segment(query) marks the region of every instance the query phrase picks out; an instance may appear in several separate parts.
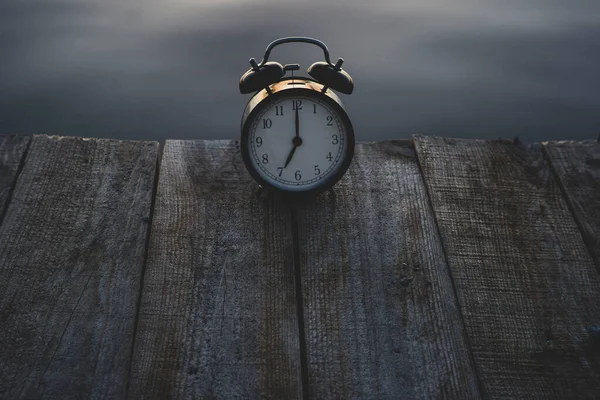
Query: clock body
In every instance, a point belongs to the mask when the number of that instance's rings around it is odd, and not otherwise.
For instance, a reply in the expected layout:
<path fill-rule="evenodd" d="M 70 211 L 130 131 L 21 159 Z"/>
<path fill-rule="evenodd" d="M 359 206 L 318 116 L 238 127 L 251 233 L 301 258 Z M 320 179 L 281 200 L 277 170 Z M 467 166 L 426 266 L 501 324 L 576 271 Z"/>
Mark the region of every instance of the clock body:
<path fill-rule="evenodd" d="M 323 85 L 307 78 L 289 78 L 280 81 L 256 93 L 246 106 L 241 123 L 241 150 L 245 165 L 253 179 L 260 185 L 280 192 L 295 193 L 317 193 L 332 187 L 344 175 L 352 160 L 355 144 L 353 127 L 338 96 L 329 89 L 322 93 Z"/>

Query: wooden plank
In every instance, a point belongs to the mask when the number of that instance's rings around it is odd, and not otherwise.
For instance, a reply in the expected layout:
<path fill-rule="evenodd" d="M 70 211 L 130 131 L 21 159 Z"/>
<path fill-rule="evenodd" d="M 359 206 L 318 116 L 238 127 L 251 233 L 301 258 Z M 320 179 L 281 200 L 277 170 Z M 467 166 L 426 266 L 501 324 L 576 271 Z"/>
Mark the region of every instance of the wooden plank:
<path fill-rule="evenodd" d="M 506 141 L 475 141 L 416 136 L 414 140 L 422 169 L 429 192 L 459 300 L 477 369 L 480 373 L 484 395 L 491 398 L 595 398 L 600 392 L 600 367 L 598 330 L 600 319 L 600 280 L 577 226 L 539 145 L 526 146 Z"/>
<path fill-rule="evenodd" d="M 26 136 L 21 136 L 12 135 L 8 136 L 0 136 L 0 225 L 15 182 L 19 166 L 29 144 L 30 138 Z"/>
<path fill-rule="evenodd" d="M 0 398 L 53 398 L 57 399 L 106 398 L 123 398 L 133 335 L 133 328 L 144 257 L 149 215 L 157 160 L 158 143 L 40 136 L 34 136 L 0 231 L 0 352 Z"/>
<path fill-rule="evenodd" d="M 298 237 L 307 343 L 308 375 L 311 398 L 479 398 L 478 390 L 449 273 L 422 179 L 410 141 L 390 141 L 381 143 L 357 145 L 355 158 L 348 172 L 335 188 L 335 197 L 330 193 L 323 194 L 314 201 L 297 206 Z"/>
<path fill-rule="evenodd" d="M 581 142 L 565 141 L 544 143 L 544 149 L 557 176 L 570 207 L 580 227 L 589 250 L 595 259 L 596 264 L 600 269 L 600 142 L 590 140 Z"/>
<path fill-rule="evenodd" d="M 162 161 L 147 266 L 144 283 L 129 388 L 129 398 L 263 398 L 284 399 L 301 397 L 301 378 L 290 211 L 269 196 L 257 196 L 256 187 L 244 167 L 236 143 L 229 141 L 167 141 Z"/>

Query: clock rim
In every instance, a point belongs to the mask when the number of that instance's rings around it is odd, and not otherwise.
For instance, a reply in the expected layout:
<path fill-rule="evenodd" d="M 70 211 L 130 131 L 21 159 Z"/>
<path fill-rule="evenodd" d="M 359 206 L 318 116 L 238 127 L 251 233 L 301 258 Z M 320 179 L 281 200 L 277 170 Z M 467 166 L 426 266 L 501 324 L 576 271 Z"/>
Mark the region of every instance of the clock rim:
<path fill-rule="evenodd" d="M 252 177 L 260 186 L 278 193 L 299 195 L 317 194 L 332 188 L 344 175 L 348 169 L 353 158 L 355 147 L 355 142 L 353 126 L 341 102 L 334 93 L 335 97 L 328 93 L 321 93 L 323 85 L 305 78 L 293 78 L 294 81 L 305 81 L 306 87 L 288 86 L 288 85 L 278 88 L 278 84 L 292 80 L 290 77 L 271 86 L 271 94 L 264 89 L 256 93 L 248 103 L 242 119 L 241 140 L 241 153 L 246 168 Z M 273 185 L 264 179 L 258 170 L 252 165 L 248 140 L 253 119 L 270 101 L 279 98 L 293 97 L 294 96 L 301 96 L 314 97 L 327 103 L 338 115 L 346 131 L 346 148 L 343 161 L 336 172 L 329 177 L 310 189 L 302 190 L 285 189 Z M 257 97 L 263 97 L 248 111 L 248 108 Z"/>

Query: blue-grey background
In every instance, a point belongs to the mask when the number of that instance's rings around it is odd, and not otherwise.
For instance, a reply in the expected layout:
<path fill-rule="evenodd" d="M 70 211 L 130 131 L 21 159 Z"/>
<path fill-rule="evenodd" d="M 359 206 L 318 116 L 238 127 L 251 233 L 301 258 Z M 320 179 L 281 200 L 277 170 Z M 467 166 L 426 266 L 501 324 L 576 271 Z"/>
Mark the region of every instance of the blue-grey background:
<path fill-rule="evenodd" d="M 600 131 L 600 0 L 344 0 L 305 0 L 301 1 L 257 0 L 1 0 L 0 5 L 0 133 L 38 133 L 134 139 L 199 138 L 237 138 L 242 110 L 250 96 L 238 94 L 238 79 L 247 68 L 250 56 L 260 60 L 268 43 L 276 38 L 295 35 L 312 36 L 327 43 L 334 61 L 341 56 L 346 60 L 344 67 L 355 80 L 355 93 L 343 98 L 360 141 L 407 137 L 414 133 L 460 137 L 487 138 L 520 136 L 525 141 L 596 138 Z M 277 46 L 271 58 L 282 63 L 300 62 L 303 71 L 315 60 L 323 59 L 319 48 L 304 44 Z"/>

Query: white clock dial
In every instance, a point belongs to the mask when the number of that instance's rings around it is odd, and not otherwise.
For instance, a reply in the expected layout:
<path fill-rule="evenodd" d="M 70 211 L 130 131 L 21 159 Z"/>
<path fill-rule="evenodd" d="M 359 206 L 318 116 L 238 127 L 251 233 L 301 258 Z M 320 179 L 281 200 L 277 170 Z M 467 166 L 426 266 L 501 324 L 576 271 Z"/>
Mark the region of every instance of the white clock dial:
<path fill-rule="evenodd" d="M 334 108 L 324 101 L 308 96 L 294 96 L 271 101 L 257 114 L 251 126 L 248 137 L 251 163 L 264 180 L 274 186 L 285 190 L 306 191 L 318 186 L 337 172 L 343 163 L 348 140 L 344 125 Z"/>

